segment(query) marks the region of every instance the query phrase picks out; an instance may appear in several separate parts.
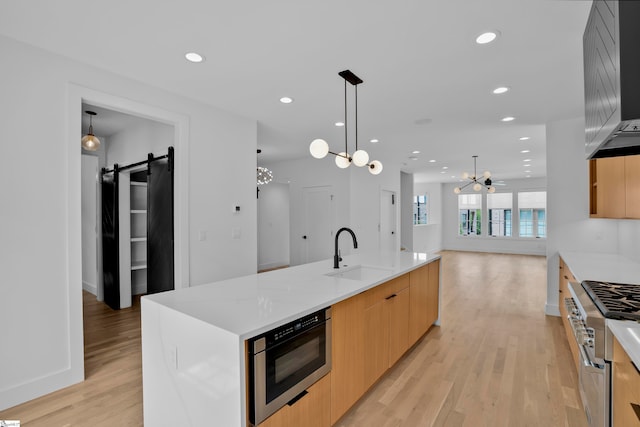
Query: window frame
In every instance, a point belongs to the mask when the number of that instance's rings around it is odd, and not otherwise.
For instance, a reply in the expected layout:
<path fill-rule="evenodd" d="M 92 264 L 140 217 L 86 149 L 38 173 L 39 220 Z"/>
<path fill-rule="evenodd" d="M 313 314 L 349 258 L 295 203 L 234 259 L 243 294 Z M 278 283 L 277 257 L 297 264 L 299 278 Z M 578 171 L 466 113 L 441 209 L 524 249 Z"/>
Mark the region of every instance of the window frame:
<path fill-rule="evenodd" d="M 429 218 L 430 220 L 430 206 L 429 199 L 430 201 L 429 193 L 425 193 L 421 194 L 414 194 L 412 203 L 413 207 L 413 226 L 418 226 L 429 225 L 430 223 Z M 419 213 L 416 217 L 416 204 L 418 204 L 418 210 L 419 208 L 419 201 L 417 201 L 420 196 L 425 198 L 424 208 L 424 212 L 425 222 L 423 223 L 417 223 L 416 220 L 419 219 Z"/>

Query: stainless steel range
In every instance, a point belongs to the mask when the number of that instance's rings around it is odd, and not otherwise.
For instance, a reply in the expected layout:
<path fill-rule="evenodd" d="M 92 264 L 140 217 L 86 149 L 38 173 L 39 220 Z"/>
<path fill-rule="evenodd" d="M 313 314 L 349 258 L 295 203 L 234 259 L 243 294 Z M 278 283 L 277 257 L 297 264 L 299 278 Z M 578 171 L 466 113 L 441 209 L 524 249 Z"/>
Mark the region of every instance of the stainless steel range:
<path fill-rule="evenodd" d="M 584 281 L 580 283 L 569 283 L 569 288 L 572 298 L 565 298 L 568 315 L 580 353 L 580 368 L 579 372 L 580 392 L 589 424 L 593 427 L 609 427 L 611 423 L 610 409 L 611 405 L 611 364 L 613 349 L 613 337 L 607 326 L 607 319 L 640 320 L 640 286 L 593 281 Z"/>

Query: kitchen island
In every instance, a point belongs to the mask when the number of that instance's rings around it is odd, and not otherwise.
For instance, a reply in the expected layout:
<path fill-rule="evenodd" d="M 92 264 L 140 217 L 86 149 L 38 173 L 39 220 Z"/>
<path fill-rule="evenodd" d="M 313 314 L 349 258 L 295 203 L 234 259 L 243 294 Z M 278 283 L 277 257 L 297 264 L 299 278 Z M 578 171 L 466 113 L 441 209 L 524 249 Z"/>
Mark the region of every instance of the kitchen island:
<path fill-rule="evenodd" d="M 395 253 L 369 253 L 346 256 L 337 275 L 331 259 L 270 272 L 243 277 L 142 297 L 142 342 L 144 418 L 147 425 L 201 425 L 244 426 L 247 422 L 247 403 L 246 340 L 295 319 L 341 302 L 396 279 L 404 278 L 408 284 L 410 273 L 439 260 L 440 255 L 419 253 L 399 252 Z M 437 319 L 438 301 L 434 305 Z"/>

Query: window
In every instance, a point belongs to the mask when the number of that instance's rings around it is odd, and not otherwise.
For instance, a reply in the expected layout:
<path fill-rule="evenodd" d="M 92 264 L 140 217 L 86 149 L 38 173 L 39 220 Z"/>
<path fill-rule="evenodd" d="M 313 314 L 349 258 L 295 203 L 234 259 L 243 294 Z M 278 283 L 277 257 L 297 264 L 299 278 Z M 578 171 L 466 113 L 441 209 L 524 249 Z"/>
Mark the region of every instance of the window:
<path fill-rule="evenodd" d="M 428 224 L 428 195 L 426 194 L 424 195 L 420 195 L 414 196 L 413 207 L 413 221 L 414 225 Z"/>
<path fill-rule="evenodd" d="M 546 190 L 539 192 L 526 192 L 518 193 L 519 219 L 519 237 L 546 238 Z"/>
<path fill-rule="evenodd" d="M 482 198 L 481 194 L 462 194 L 458 195 L 459 215 L 459 235 L 463 236 L 474 235 L 481 235 L 481 226 Z"/>
<path fill-rule="evenodd" d="M 489 236 L 512 236 L 512 193 L 489 193 L 487 197 L 488 218 Z"/>

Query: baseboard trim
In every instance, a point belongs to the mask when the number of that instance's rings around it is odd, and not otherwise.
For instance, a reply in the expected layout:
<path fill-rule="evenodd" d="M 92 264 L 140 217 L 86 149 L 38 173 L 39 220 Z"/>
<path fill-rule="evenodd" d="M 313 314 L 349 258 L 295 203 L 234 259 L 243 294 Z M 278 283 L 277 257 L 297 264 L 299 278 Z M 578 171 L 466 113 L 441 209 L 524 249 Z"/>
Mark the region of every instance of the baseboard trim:
<path fill-rule="evenodd" d="M 12 407 L 61 389 L 83 381 L 84 379 L 84 371 L 74 374 L 71 368 L 66 369 L 36 378 L 24 383 L 4 388 L 0 392 L 0 412 Z"/>
<path fill-rule="evenodd" d="M 545 305 L 545 313 L 546 315 L 550 315 L 560 317 L 559 305 L 555 304 L 551 304 L 547 303 Z"/>
<path fill-rule="evenodd" d="M 83 281 L 82 284 L 82 289 L 92 294 L 97 296 L 97 286 L 93 284 L 91 284 L 85 281 Z"/>

